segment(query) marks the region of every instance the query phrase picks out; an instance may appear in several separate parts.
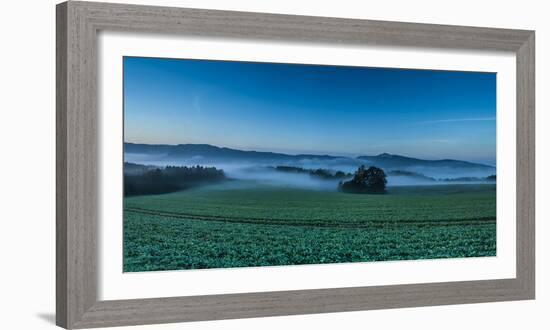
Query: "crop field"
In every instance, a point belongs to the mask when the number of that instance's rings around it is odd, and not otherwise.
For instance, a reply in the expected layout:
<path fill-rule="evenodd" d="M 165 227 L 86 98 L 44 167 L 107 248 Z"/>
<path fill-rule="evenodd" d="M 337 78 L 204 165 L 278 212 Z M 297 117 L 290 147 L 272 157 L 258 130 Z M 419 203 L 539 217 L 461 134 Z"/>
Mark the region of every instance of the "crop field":
<path fill-rule="evenodd" d="M 130 197 L 124 199 L 124 272 L 308 264 L 492 256 L 496 255 L 496 192 L 494 184 L 479 184 L 390 187 L 387 194 L 378 195 L 356 194 L 264 186 L 237 182 L 194 189 L 168 194 Z"/>

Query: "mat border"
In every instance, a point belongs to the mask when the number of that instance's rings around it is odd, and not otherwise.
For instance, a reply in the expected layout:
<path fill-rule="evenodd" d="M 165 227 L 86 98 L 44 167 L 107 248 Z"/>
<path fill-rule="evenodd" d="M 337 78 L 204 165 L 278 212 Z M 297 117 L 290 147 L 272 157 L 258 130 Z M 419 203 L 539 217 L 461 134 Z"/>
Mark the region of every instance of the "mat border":
<path fill-rule="evenodd" d="M 535 295 L 535 31 L 424 24 L 211 10 L 73 1 L 56 5 L 56 109 L 56 324 L 65 328 L 83 328 L 286 315 L 439 305 L 534 299 Z M 165 33 L 203 37 L 242 38 L 285 42 L 404 46 L 515 52 L 517 64 L 517 225 L 516 278 L 491 280 L 323 289 L 125 300 L 98 301 L 97 259 L 98 187 L 97 35 L 99 31 L 124 31 L 146 33 Z"/>

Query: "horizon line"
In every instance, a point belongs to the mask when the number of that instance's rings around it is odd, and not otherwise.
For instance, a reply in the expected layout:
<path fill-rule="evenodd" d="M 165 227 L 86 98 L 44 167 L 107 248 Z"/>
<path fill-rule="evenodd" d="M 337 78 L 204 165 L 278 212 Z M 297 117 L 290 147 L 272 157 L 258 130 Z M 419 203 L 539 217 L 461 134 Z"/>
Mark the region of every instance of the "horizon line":
<path fill-rule="evenodd" d="M 161 146 L 169 146 L 192 145 L 201 145 L 214 147 L 222 149 L 229 149 L 248 152 L 260 152 L 280 154 L 291 156 L 323 156 L 347 158 L 374 157 L 385 155 L 397 156 L 418 159 L 418 160 L 439 161 L 449 160 L 467 162 L 482 165 L 496 167 L 496 159 L 494 164 L 481 161 L 473 161 L 454 158 L 427 158 L 402 154 L 383 152 L 376 154 L 368 154 L 364 153 L 352 155 L 348 153 L 350 156 L 334 155 L 329 152 L 309 153 L 305 152 L 291 153 L 276 151 L 259 151 L 256 149 L 243 149 L 239 147 L 232 147 L 222 146 L 206 143 L 177 143 L 173 144 L 167 143 L 140 143 L 123 141 L 124 144 L 146 145 Z"/>

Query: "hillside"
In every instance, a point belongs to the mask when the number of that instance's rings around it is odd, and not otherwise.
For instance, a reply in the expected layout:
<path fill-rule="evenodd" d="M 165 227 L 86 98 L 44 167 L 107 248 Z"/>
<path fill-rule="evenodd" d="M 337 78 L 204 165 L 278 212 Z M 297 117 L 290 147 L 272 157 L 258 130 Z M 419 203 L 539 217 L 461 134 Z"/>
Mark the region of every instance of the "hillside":
<path fill-rule="evenodd" d="M 495 168 L 492 166 L 459 160 L 450 159 L 434 160 L 428 160 L 385 153 L 373 156 L 345 157 L 322 154 L 301 154 L 293 155 L 281 153 L 269 152 L 249 151 L 215 146 L 207 144 L 195 144 L 161 145 L 124 143 L 125 155 L 130 158 L 126 161 L 140 162 L 133 158 L 146 159 L 148 163 L 161 162 L 179 162 L 187 164 L 234 164 L 281 165 L 302 165 L 311 162 L 318 164 L 324 164 L 328 167 L 346 167 L 354 168 L 361 164 L 378 167 L 388 170 L 414 170 L 426 174 L 422 169 L 435 170 L 440 169 L 448 171 L 474 171 L 481 172 L 487 175 L 495 173 Z"/>

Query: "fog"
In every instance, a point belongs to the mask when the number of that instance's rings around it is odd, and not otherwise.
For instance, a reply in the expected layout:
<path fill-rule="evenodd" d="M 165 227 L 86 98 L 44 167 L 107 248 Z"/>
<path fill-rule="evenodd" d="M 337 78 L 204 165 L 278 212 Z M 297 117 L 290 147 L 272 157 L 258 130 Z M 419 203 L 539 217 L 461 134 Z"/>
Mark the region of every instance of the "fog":
<path fill-rule="evenodd" d="M 490 181 L 481 180 L 483 177 L 475 177 L 480 179 L 480 180 L 473 180 L 471 179 L 447 181 L 441 180 L 433 180 L 421 179 L 413 177 L 407 176 L 403 176 L 387 175 L 387 186 L 412 186 L 435 185 L 441 185 L 464 184 L 470 184 L 491 183 L 495 183 Z M 460 179 L 465 177 L 457 177 Z M 466 177 L 469 178 L 475 178 L 473 177 Z"/>
<path fill-rule="evenodd" d="M 477 177 L 482 178 L 486 177 L 490 175 L 495 175 L 497 171 L 493 168 L 488 168 L 487 170 L 469 169 L 464 168 L 442 167 L 438 168 L 434 167 L 424 167 L 412 166 L 404 168 L 404 170 L 420 174 L 437 179 L 450 179 L 470 177 Z"/>
<path fill-rule="evenodd" d="M 226 171 L 226 175 L 230 178 L 242 180 L 249 180 L 265 185 L 289 187 L 316 190 L 337 190 L 339 180 L 323 179 L 317 178 L 306 173 L 288 173 L 276 171 L 275 169 L 263 168 L 259 168 L 250 168 L 234 169 Z"/>
<path fill-rule="evenodd" d="M 225 185 L 232 188 L 244 187 L 248 188 L 252 185 L 277 186 L 316 190 L 337 190 L 339 179 L 324 179 L 305 173 L 292 173 L 277 171 L 274 166 L 291 166 L 314 170 L 319 169 L 325 169 L 333 172 L 340 171 L 353 174 L 359 165 L 366 163 L 353 159 L 310 159 L 291 162 L 265 163 L 237 162 L 205 162 L 201 159 L 175 160 L 163 160 L 161 155 L 153 157 L 143 154 L 131 154 L 125 153 L 125 162 L 163 167 L 168 166 L 194 166 L 198 165 L 212 167 L 223 170 L 229 180 Z M 471 179 L 462 181 L 444 181 L 444 179 L 471 178 L 485 178 L 496 173 L 494 167 L 486 170 L 472 170 L 464 168 L 428 167 L 411 166 L 394 169 L 386 169 L 388 186 L 403 186 L 449 184 L 479 183 L 484 181 L 475 181 Z M 392 175 L 394 170 L 411 172 L 408 175 Z"/>
<path fill-rule="evenodd" d="M 422 179 L 406 176 L 398 176 L 388 175 L 387 178 L 387 185 L 390 186 L 407 186 L 428 185 L 432 185 L 440 183 L 437 181 Z"/>

